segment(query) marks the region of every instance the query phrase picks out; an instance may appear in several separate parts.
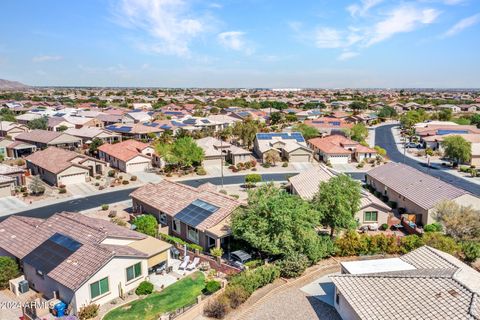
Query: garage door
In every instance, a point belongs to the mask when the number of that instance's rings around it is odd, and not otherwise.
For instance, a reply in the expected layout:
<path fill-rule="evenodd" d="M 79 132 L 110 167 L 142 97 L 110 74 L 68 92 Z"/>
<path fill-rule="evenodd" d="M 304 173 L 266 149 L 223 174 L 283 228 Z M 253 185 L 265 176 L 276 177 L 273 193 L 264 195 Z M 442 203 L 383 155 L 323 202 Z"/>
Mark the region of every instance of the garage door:
<path fill-rule="evenodd" d="M 0 186 L 0 197 L 5 197 L 13 195 L 11 193 L 11 189 L 10 185 L 3 185 L 5 186 Z"/>
<path fill-rule="evenodd" d="M 60 176 L 59 179 L 59 183 L 57 184 L 69 185 L 73 184 L 84 183 L 86 180 L 86 174 L 84 173 L 79 173 L 75 174 Z"/>
<path fill-rule="evenodd" d="M 205 166 L 220 166 L 221 164 L 221 159 L 205 159 L 202 164 Z"/>
<path fill-rule="evenodd" d="M 310 160 L 310 155 L 290 155 L 289 161 L 292 162 L 309 162 Z"/>
<path fill-rule="evenodd" d="M 133 163 L 128 163 L 127 166 L 127 173 L 140 172 L 144 171 L 149 167 L 150 163 L 148 160 L 147 162 Z"/>
<path fill-rule="evenodd" d="M 347 164 L 349 161 L 349 156 L 330 156 L 329 159 L 330 163 L 333 164 Z"/>

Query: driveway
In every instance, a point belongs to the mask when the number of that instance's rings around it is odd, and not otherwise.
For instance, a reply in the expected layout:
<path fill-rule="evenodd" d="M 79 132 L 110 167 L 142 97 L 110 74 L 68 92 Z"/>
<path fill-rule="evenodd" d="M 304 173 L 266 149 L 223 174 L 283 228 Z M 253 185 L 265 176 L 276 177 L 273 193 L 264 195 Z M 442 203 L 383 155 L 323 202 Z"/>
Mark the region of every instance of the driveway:
<path fill-rule="evenodd" d="M 375 140 L 375 144 L 383 148 L 387 151 L 387 156 L 393 161 L 398 162 L 402 162 L 416 169 L 432 176 L 440 179 L 457 187 L 468 191 L 480 197 L 480 186 L 465 179 L 456 176 L 442 170 L 430 170 L 427 165 L 409 157 L 405 157 L 398 149 L 391 128 L 399 125 L 397 124 L 391 124 L 389 125 L 380 126 L 376 128 Z"/>
<path fill-rule="evenodd" d="M 91 194 L 98 192 L 98 188 L 88 183 L 79 183 L 77 184 L 72 184 L 67 186 L 66 188 L 68 192 L 75 196 L 83 196 Z"/>
<path fill-rule="evenodd" d="M 27 204 L 17 198 L 12 196 L 10 196 L 6 197 L 0 198 L 0 216 L 8 214 L 13 211 L 18 210 L 22 208 L 27 207 Z"/>
<path fill-rule="evenodd" d="M 136 175 L 139 180 L 146 183 L 158 183 L 162 181 L 163 179 L 161 176 L 155 173 L 151 172 L 135 172 L 134 175 Z"/>
<path fill-rule="evenodd" d="M 300 172 L 308 170 L 312 168 L 313 168 L 314 165 L 312 163 L 308 162 L 293 162 L 289 163 L 294 167 L 295 170 Z"/>

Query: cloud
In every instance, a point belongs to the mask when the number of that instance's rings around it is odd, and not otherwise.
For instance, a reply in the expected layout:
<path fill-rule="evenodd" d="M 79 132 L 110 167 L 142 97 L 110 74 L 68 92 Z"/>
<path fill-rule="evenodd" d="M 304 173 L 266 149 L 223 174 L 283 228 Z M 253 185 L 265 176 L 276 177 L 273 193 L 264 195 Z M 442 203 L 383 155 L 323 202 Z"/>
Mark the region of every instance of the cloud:
<path fill-rule="evenodd" d="M 41 55 L 43 56 L 36 56 L 32 58 L 32 61 L 35 62 L 41 62 L 54 61 L 58 61 L 63 59 L 63 57 L 61 56 Z"/>
<path fill-rule="evenodd" d="M 139 47 L 156 53 L 183 56 L 188 56 L 190 52 L 189 46 L 192 40 L 196 37 L 205 32 L 207 28 L 206 23 L 201 17 L 194 16 L 185 0 L 122 0 L 114 13 L 116 18 L 115 21 L 124 27 L 148 33 L 149 41 L 140 40 L 138 45 Z"/>
<path fill-rule="evenodd" d="M 473 26 L 479 23 L 480 21 L 480 13 L 471 16 L 463 19 L 458 22 L 445 32 L 444 37 L 450 37 L 455 35 L 459 33 L 465 29 Z"/>
<path fill-rule="evenodd" d="M 245 39 L 245 33 L 241 31 L 230 31 L 226 32 L 218 33 L 218 39 L 221 45 L 228 49 L 236 51 L 241 51 L 247 54 L 252 54 L 254 50 L 251 46 L 248 45 Z"/>
<path fill-rule="evenodd" d="M 347 7 L 347 11 L 354 17 L 361 16 L 365 16 L 370 9 L 378 5 L 384 1 L 382 0 L 361 0 L 360 3 L 354 4 L 351 5 Z"/>
<path fill-rule="evenodd" d="M 409 32 L 413 31 L 422 25 L 432 24 L 436 20 L 440 13 L 438 10 L 430 8 L 420 9 L 414 6 L 404 5 L 394 9 L 388 14 L 386 18 L 375 24 L 367 42 L 366 45 L 367 47 L 390 38 L 396 34 Z"/>
<path fill-rule="evenodd" d="M 347 51 L 340 54 L 340 56 L 336 59 L 342 61 L 343 61 L 351 59 L 359 55 L 359 54 L 360 53 L 351 51 Z"/>

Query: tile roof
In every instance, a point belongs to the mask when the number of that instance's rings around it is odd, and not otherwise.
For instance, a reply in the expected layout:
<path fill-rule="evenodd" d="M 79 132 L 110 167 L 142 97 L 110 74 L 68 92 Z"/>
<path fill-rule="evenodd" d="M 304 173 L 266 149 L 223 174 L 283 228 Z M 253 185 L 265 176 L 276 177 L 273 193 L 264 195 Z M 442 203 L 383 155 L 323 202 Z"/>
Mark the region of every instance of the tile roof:
<path fill-rule="evenodd" d="M 44 150 L 38 151 L 26 157 L 26 161 L 31 163 L 48 171 L 55 174 L 59 173 L 72 166 L 76 166 L 88 169 L 88 167 L 81 166 L 80 164 L 72 162 L 73 159 L 78 158 L 88 158 L 82 155 L 75 152 L 66 150 L 51 146 Z"/>
<path fill-rule="evenodd" d="M 326 182 L 331 178 L 335 176 L 326 166 L 320 165 L 319 167 L 315 167 L 300 173 L 288 179 L 300 197 L 307 200 L 312 199 L 314 195 L 318 192 L 319 186 L 321 182 Z"/>
<path fill-rule="evenodd" d="M 421 207 L 426 210 L 433 208 L 438 203 L 443 200 L 453 200 L 467 193 L 467 191 L 458 188 L 441 180 L 426 174 L 409 166 L 399 163 L 391 162 L 375 168 L 367 172 L 367 177 L 370 177 L 378 181 Z"/>
<path fill-rule="evenodd" d="M 150 145 L 134 140 L 126 140 L 115 144 L 104 144 L 99 147 L 98 150 L 123 161 L 127 161 L 139 155 L 147 157 L 140 152 Z"/>
<path fill-rule="evenodd" d="M 347 138 L 345 136 L 337 134 L 333 134 L 322 138 L 315 138 L 308 140 L 308 143 L 318 149 L 327 154 L 351 154 L 357 151 L 361 153 L 376 153 L 376 150 L 366 147 L 355 141 Z"/>
<path fill-rule="evenodd" d="M 50 131 L 37 129 L 29 132 L 25 132 L 20 134 L 15 137 L 15 140 L 25 141 L 30 142 L 30 141 L 42 143 L 47 144 L 53 140 L 63 135 L 69 136 L 73 140 L 78 139 L 62 132 Z M 80 141 L 80 139 L 77 140 Z"/>
<path fill-rule="evenodd" d="M 414 266 L 417 270 L 410 270 L 363 274 L 343 274 L 330 277 L 338 290 L 357 314 L 360 319 L 419 319 L 432 320 L 469 319 L 476 320 L 480 319 L 479 293 L 480 285 L 480 274 L 452 256 L 438 250 L 425 246 L 399 258 Z M 468 273 L 468 277 L 462 278 L 461 273 Z"/>
<path fill-rule="evenodd" d="M 22 168 L 17 166 L 12 166 L 4 164 L 0 164 L 0 174 L 6 175 L 9 174 L 18 173 L 22 173 L 26 170 Z"/>
<path fill-rule="evenodd" d="M 57 233 L 71 238 L 81 244 L 80 248 L 74 252 L 66 259 L 62 261 L 46 274 L 51 278 L 73 290 L 77 289 L 115 256 L 129 256 L 146 257 L 145 253 L 130 247 L 124 248 L 120 246 L 106 245 L 100 243 L 108 237 L 141 240 L 148 237 L 142 234 L 114 224 L 108 221 L 89 217 L 78 213 L 61 212 L 54 215 L 45 220 L 36 218 L 11 216 L 0 223 L 0 247 L 18 258 L 23 259 L 33 252 L 53 235 Z M 33 259 L 30 263 L 35 264 Z"/>
<path fill-rule="evenodd" d="M 131 193 L 131 197 L 145 203 L 154 208 L 173 217 L 183 209 L 196 200 L 201 200 L 220 208 L 199 224 L 196 228 L 202 231 L 210 228 L 217 224 L 229 216 L 241 203 L 233 198 L 214 191 L 211 187 L 207 188 L 201 187 L 195 188 L 167 180 L 164 180 L 157 184 L 148 184 L 139 188 Z"/>

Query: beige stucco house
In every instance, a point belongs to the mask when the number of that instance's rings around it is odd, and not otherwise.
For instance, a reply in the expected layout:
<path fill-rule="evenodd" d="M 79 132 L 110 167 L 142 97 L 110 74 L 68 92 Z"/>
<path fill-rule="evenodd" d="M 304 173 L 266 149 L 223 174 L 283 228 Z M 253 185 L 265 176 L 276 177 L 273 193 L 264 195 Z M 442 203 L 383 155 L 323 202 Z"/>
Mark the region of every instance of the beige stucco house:
<path fill-rule="evenodd" d="M 154 148 L 148 144 L 133 140 L 126 140 L 119 143 L 113 144 L 103 144 L 98 149 L 98 155 L 100 159 L 109 163 L 111 167 L 116 168 L 123 172 L 130 173 L 141 172 L 146 170 L 152 166 L 152 159 L 155 152 Z"/>
<path fill-rule="evenodd" d="M 310 162 L 312 158 L 312 150 L 308 148 L 306 143 L 301 133 L 294 132 L 292 133 L 257 133 L 254 143 L 254 152 L 257 157 L 265 161 L 265 155 L 270 151 L 276 152 L 281 159 L 291 162 Z"/>

